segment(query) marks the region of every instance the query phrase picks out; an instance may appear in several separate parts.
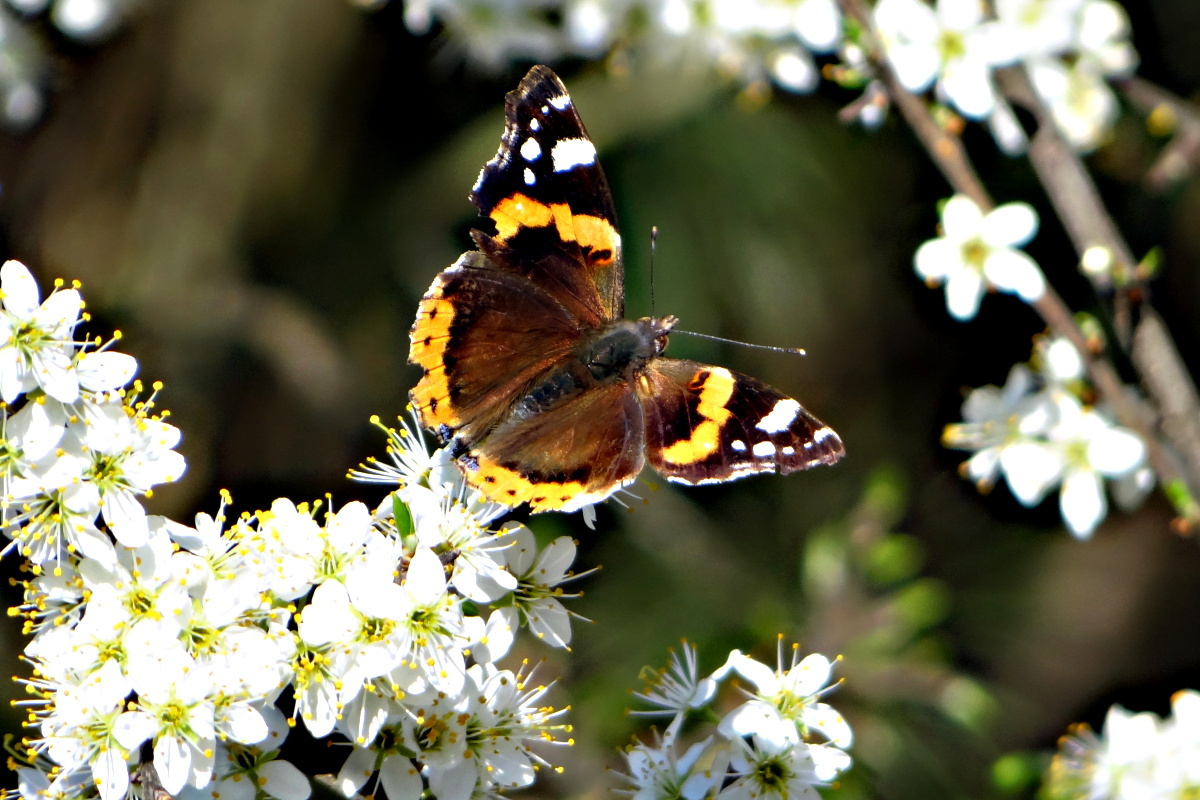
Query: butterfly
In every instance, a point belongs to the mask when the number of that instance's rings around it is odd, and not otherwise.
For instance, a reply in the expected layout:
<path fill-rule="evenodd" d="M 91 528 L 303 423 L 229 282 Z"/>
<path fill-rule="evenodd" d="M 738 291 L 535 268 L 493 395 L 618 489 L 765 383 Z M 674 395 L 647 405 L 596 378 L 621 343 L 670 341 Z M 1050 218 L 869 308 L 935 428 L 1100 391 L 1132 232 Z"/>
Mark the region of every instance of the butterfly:
<path fill-rule="evenodd" d="M 425 370 L 409 397 L 423 425 L 436 433 L 471 485 L 492 501 L 514 507 L 527 502 L 533 511 L 575 510 L 605 498 L 636 479 L 646 462 L 670 481 L 691 484 L 724 482 L 763 472 L 788 473 L 838 461 L 845 452 L 840 437 L 792 398 L 760 381 L 729 369 L 662 356 L 676 317 L 625 319 L 621 244 L 612 196 L 592 142 L 563 83 L 548 67 L 536 65 L 506 98 L 505 127 L 498 152 L 483 168 L 469 198 L 495 226 L 495 233 L 471 232 L 476 248 L 438 275 L 421 301 L 410 335 L 409 360 Z"/>

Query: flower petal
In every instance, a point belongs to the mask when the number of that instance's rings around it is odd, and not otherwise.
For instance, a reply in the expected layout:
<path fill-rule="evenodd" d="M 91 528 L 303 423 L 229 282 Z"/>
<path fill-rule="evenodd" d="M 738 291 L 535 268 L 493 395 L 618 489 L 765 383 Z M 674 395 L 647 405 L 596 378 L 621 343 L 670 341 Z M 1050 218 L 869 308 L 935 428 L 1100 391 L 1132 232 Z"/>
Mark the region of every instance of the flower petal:
<path fill-rule="evenodd" d="M 1060 509 L 1062 516 L 1068 527 L 1076 538 L 1085 539 L 1090 538 L 1096 527 L 1106 515 L 1107 505 L 1103 489 L 1102 481 L 1096 473 L 1087 469 L 1073 469 L 1065 476 L 1060 497 Z"/>
<path fill-rule="evenodd" d="M 422 780 L 419 772 L 410 759 L 399 755 L 391 755 L 385 759 L 379 771 L 380 782 L 385 790 L 389 798 L 415 798 L 420 796 L 424 788 Z"/>
<path fill-rule="evenodd" d="M 994 250 L 989 253 L 984 263 L 984 273 L 990 283 L 998 289 L 1016 294 L 1027 302 L 1032 303 L 1038 301 L 1044 296 L 1046 288 L 1046 280 L 1040 268 L 1034 260 L 1022 251 L 1005 248 Z"/>
<path fill-rule="evenodd" d="M 39 305 L 39 292 L 37 284 L 29 270 L 19 261 L 8 260 L 0 268 L 0 295 L 2 295 L 4 310 L 15 316 L 25 319 L 30 318 Z"/>
<path fill-rule="evenodd" d="M 841 15 L 834 0 L 808 0 L 798 4 L 795 11 L 795 28 L 801 40 L 813 50 L 819 53 L 829 52 L 836 48 L 842 37 L 842 26 Z"/>
<path fill-rule="evenodd" d="M 1013 495 L 1025 506 L 1034 506 L 1041 502 L 1047 492 L 1058 480 L 1062 472 L 1063 466 L 1060 454 L 1053 448 L 1040 442 L 1020 442 L 1003 449 L 1000 458 L 1001 466 Z"/>
<path fill-rule="evenodd" d="M 996 247 L 1007 246 L 1020 246 L 1029 241 L 1038 230 L 1039 221 L 1036 213 L 1030 205 L 1022 202 L 1015 202 L 1001 205 L 986 215 L 982 222 L 982 238 L 988 244 Z"/>
<path fill-rule="evenodd" d="M 922 279 L 932 282 L 941 282 L 951 274 L 962 269 L 962 248 L 958 243 L 945 238 L 939 238 L 924 242 L 918 249 L 914 257 L 914 269 Z"/>
<path fill-rule="evenodd" d="M 988 117 L 995 107 L 995 91 L 992 86 L 989 70 L 985 62 L 974 59 L 963 59 L 946 68 L 939 83 L 939 88 L 965 116 L 978 120 Z"/>
<path fill-rule="evenodd" d="M 1131 471 L 1142 463 L 1145 457 L 1145 445 L 1139 436 L 1125 429 L 1113 427 L 1099 433 L 1088 443 L 1087 458 L 1093 468 L 1105 475 L 1114 477 L 1121 476 Z"/>
<path fill-rule="evenodd" d="M 888 48 L 888 56 L 902 85 L 911 92 L 918 93 L 925 91 L 933 82 L 937 75 L 940 64 L 940 60 L 936 50 L 923 45 L 898 44 Z"/>
<path fill-rule="evenodd" d="M 979 24 L 982 18 L 982 5 L 974 0 L 938 0 L 936 7 L 936 13 L 943 26 L 955 31 L 965 31 Z"/>
<path fill-rule="evenodd" d="M 311 794 L 311 786 L 307 778 L 296 766 L 285 760 L 273 760 L 259 767 L 257 771 L 263 790 L 272 797 L 282 800 L 306 800 Z"/>
<path fill-rule="evenodd" d="M 977 312 L 984 292 L 984 283 L 982 278 L 976 271 L 964 269 L 955 274 L 945 287 L 947 307 L 950 314 L 960 321 L 965 321 L 973 318 Z"/>
<path fill-rule="evenodd" d="M 984 217 L 977 204 L 965 195 L 956 194 L 947 201 L 942 210 L 942 221 L 947 237 L 959 241 L 963 241 L 974 238 L 980 234 Z"/>

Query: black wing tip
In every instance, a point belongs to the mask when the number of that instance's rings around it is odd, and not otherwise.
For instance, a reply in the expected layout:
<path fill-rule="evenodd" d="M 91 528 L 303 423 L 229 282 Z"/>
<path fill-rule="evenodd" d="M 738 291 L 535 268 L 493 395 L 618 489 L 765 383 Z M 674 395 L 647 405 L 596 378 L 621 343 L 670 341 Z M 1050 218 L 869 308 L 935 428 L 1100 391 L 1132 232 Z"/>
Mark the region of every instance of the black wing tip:
<path fill-rule="evenodd" d="M 543 64 L 539 64 L 532 67 L 526 74 L 519 84 L 518 93 L 525 87 L 531 87 L 544 82 L 551 82 L 562 86 L 562 81 L 550 67 Z"/>
<path fill-rule="evenodd" d="M 788 474 L 823 465 L 832 466 L 845 457 L 845 447 L 840 437 L 832 428 L 818 423 L 794 455 L 790 455 L 779 462 L 779 474 Z"/>

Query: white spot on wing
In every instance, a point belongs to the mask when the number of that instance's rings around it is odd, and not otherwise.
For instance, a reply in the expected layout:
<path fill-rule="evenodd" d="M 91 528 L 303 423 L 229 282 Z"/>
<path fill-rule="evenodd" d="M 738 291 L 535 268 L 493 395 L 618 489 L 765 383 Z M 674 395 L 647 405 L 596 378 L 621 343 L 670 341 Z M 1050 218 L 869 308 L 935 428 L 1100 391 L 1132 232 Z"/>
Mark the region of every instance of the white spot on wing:
<path fill-rule="evenodd" d="M 781 449 L 781 451 L 785 456 L 789 456 L 794 455 L 795 451 L 794 447 L 790 446 L 786 446 Z"/>
<path fill-rule="evenodd" d="M 564 110 L 571 105 L 571 101 L 569 95 L 558 95 L 560 96 L 553 97 L 548 100 L 549 105 L 560 111 Z"/>
<path fill-rule="evenodd" d="M 529 123 L 529 127 L 531 131 L 536 132 L 540 130 L 540 122 L 537 118 L 532 118 Z"/>
<path fill-rule="evenodd" d="M 813 437 L 814 442 L 819 443 L 831 437 L 836 438 L 836 434 L 830 427 L 823 427 L 814 432 Z"/>
<path fill-rule="evenodd" d="M 732 449 L 739 452 L 744 452 L 746 448 L 745 442 L 741 440 L 732 440 L 731 445 Z"/>
<path fill-rule="evenodd" d="M 768 441 L 763 441 L 755 444 L 752 449 L 752 452 L 754 456 L 761 458 L 769 457 L 774 455 L 776 451 L 775 445 Z"/>
<path fill-rule="evenodd" d="M 536 179 L 535 175 L 531 169 L 525 167 L 524 172 L 524 180 L 526 184 L 531 186 L 536 183 Z"/>
<path fill-rule="evenodd" d="M 800 410 L 800 405 L 796 400 L 789 398 L 778 400 L 771 411 L 756 423 L 756 428 L 768 433 L 778 433 L 787 429 L 795 419 Z"/>
<path fill-rule="evenodd" d="M 547 105 L 542 105 L 540 110 L 544 114 L 548 114 L 549 112 L 549 106 Z"/>
<path fill-rule="evenodd" d="M 578 166 L 594 163 L 596 158 L 596 148 L 590 140 L 583 138 L 573 138 L 557 141 L 552 150 L 553 168 L 555 172 L 563 172 Z"/>
<path fill-rule="evenodd" d="M 530 137 L 520 146 L 520 153 L 524 160 L 531 162 L 535 161 L 542 156 L 542 151 L 540 145 L 535 138 Z"/>

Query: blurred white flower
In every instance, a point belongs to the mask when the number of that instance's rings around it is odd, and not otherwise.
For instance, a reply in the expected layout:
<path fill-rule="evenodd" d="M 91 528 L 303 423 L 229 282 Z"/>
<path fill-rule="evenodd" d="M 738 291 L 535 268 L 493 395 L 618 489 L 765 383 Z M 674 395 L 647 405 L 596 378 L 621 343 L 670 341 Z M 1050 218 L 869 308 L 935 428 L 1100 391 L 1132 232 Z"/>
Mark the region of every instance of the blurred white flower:
<path fill-rule="evenodd" d="M 995 102 L 995 92 L 991 78 L 991 69 L 1015 60 L 1016 52 L 1009 30 L 1001 23 L 984 20 L 983 7 L 977 0 L 937 0 L 936 9 L 919 0 L 882 0 L 875 6 L 874 17 L 888 57 L 902 85 L 912 92 L 923 92 L 936 82 L 938 95 L 952 103 L 966 116 L 981 120 L 992 113 Z"/>
<path fill-rule="evenodd" d="M 1052 386 L 1069 385 L 1085 378 L 1085 366 L 1081 355 L 1075 345 L 1065 337 L 1055 336 L 1038 337 L 1035 347 L 1035 361 L 1047 383 Z"/>
<path fill-rule="evenodd" d="M 946 426 L 943 435 L 943 444 L 951 448 L 976 451 L 963 466 L 965 476 L 971 479 L 982 492 L 990 489 L 1008 460 L 1012 458 L 1011 449 L 1045 436 L 1054 421 L 1054 405 L 1049 395 L 1036 391 L 1034 376 L 1022 363 L 1011 368 L 1005 387 L 985 386 L 970 391 L 962 406 L 963 422 Z M 1010 463 L 1006 473 L 1016 472 Z"/>
<path fill-rule="evenodd" d="M 1129 798 L 1165 798 L 1175 796 L 1184 787 L 1165 785 L 1160 780 L 1158 759 L 1161 753 L 1160 722 L 1155 715 L 1147 713 L 1134 714 L 1115 704 L 1108 710 L 1100 737 L 1085 725 L 1076 726 L 1060 742 L 1060 749 L 1050 768 L 1048 784 L 1059 791 L 1051 796 L 1100 798 L 1118 800 Z M 1192 752 L 1186 755 L 1193 760 L 1198 753 Z"/>
<path fill-rule="evenodd" d="M 1119 478 L 1130 474 L 1142 464 L 1145 458 L 1145 444 L 1133 432 L 1115 425 L 1097 410 L 1084 408 L 1074 396 L 1060 394 L 1056 397 L 1057 419 L 1048 436 L 1062 462 L 1062 488 L 1060 498 L 1061 513 L 1071 532 L 1078 538 L 1088 538 L 1107 514 L 1107 504 L 1104 489 L 1104 478 Z"/>
<path fill-rule="evenodd" d="M 1075 40 L 1079 9 L 1085 0 L 994 0 L 994 6 L 996 17 L 1011 29 L 1022 58 L 1059 55 L 1068 50 Z"/>
<path fill-rule="evenodd" d="M 945 203 L 941 213 L 943 236 L 920 245 L 914 257 L 915 272 L 931 285 L 945 284 L 947 307 L 952 316 L 963 321 L 974 318 L 985 290 L 989 288 L 1015 294 L 1031 304 L 1043 296 L 1047 282 L 1035 261 L 1017 248 L 1029 241 L 1037 231 L 1038 219 L 1032 207 L 1023 203 L 1006 203 L 984 214 L 976 203 L 964 195 L 955 195 Z"/>
<path fill-rule="evenodd" d="M 1075 148 L 1086 151 L 1098 146 L 1107 134 L 1120 111 L 1117 99 L 1107 82 L 1107 78 L 1131 75 L 1138 62 L 1138 56 L 1129 41 L 1130 31 L 1129 20 L 1124 10 L 1112 0 L 1075 0 L 1069 40 L 1065 48 L 1027 53 L 1029 72 L 1035 89 L 1048 107 L 1063 134 Z"/>

